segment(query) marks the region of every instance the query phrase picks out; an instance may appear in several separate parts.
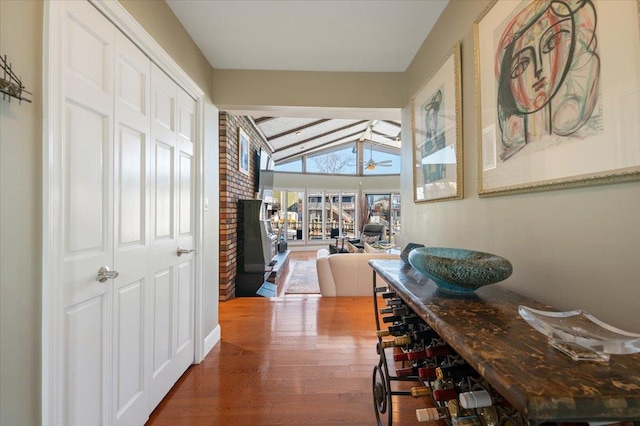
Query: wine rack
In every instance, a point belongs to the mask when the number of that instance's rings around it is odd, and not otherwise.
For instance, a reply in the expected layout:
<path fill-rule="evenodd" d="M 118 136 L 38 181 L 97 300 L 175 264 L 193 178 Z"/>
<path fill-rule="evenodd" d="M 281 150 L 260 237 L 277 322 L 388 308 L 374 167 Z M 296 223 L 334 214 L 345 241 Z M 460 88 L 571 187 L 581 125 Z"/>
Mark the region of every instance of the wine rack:
<path fill-rule="evenodd" d="M 422 421 L 442 420 L 451 425 L 493 426 L 506 425 L 511 426 L 528 425 L 527 420 L 491 387 L 487 382 L 399 297 L 387 287 L 377 287 L 374 280 L 374 310 L 378 340 L 376 347 L 380 359 L 373 371 L 373 394 L 377 425 L 393 425 L 393 413 L 392 396 L 399 395 L 417 398 L 426 396 L 430 401 L 429 407 L 423 410 L 417 410 L 417 418 Z M 478 395 L 488 396 L 479 407 L 471 407 L 463 400 L 465 395 Z M 414 382 L 415 386 L 408 391 L 392 389 L 395 381 L 405 381 Z M 401 363 L 394 376 L 389 372 L 397 363 Z M 380 294 L 384 303 L 385 307 L 380 307 Z M 393 351 L 391 358 L 385 350 Z"/>
<path fill-rule="evenodd" d="M 438 419 L 452 426 L 489 426 L 552 425 L 579 426 L 612 424 L 628 426 L 640 426 L 640 354 L 612 356 L 609 363 L 577 362 L 550 347 L 544 336 L 536 331 L 517 315 L 517 307 L 521 304 L 543 310 L 554 310 L 554 308 L 496 286 L 487 286 L 470 295 L 458 296 L 441 292 L 434 283 L 400 260 L 376 260 L 368 261 L 373 270 L 373 300 L 378 341 L 376 348 L 379 360 L 373 371 L 373 398 L 378 425 L 393 425 L 393 395 L 397 404 L 411 397 L 426 397 L 424 409 L 417 410 L 418 421 Z M 410 390 L 399 390 L 395 382 L 413 382 Z"/>

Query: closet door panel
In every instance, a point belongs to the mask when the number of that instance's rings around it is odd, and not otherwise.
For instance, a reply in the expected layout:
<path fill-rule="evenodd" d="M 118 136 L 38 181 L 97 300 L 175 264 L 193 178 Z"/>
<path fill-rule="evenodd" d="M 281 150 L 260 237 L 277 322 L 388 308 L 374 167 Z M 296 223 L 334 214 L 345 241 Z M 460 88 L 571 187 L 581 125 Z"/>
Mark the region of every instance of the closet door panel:
<path fill-rule="evenodd" d="M 119 279 L 114 280 L 113 337 L 114 357 L 112 378 L 113 382 L 113 397 L 114 425 L 132 425 L 143 424 L 148 416 L 148 393 L 151 350 L 147 348 L 145 328 L 150 319 L 146 299 L 153 276 L 151 268 L 149 193 L 152 189 L 150 178 L 150 60 L 128 39 L 121 33 L 117 31 L 115 55 L 115 126 L 114 185 L 115 191 L 114 218 L 114 266 L 120 273 Z"/>
<path fill-rule="evenodd" d="M 55 146 L 61 184 L 58 252 L 62 255 L 59 261 L 61 296 L 60 301 L 61 319 L 57 336 L 60 340 L 59 364 L 55 369 L 61 379 L 57 381 L 58 388 L 55 392 L 58 402 L 55 421 L 59 424 L 72 425 L 98 425 L 109 424 L 111 420 L 110 367 L 112 359 L 112 331 L 110 317 L 112 307 L 113 279 L 98 280 L 99 269 L 104 266 L 113 267 L 113 187 L 111 166 L 113 159 L 113 59 L 115 28 L 87 2 L 65 2 L 61 7 L 61 52 L 60 62 L 62 83 L 61 110 L 61 139 Z"/>
<path fill-rule="evenodd" d="M 153 367 L 150 402 L 152 408 L 157 405 L 181 375 L 175 363 L 177 324 L 176 318 L 177 286 L 176 252 L 177 248 L 176 237 L 176 149 L 176 84 L 156 66 L 152 65 L 151 107 L 152 113 L 152 177 L 154 188 L 152 199 L 152 221 L 153 229 L 151 242 L 152 250 L 152 269 L 155 275 L 153 294 L 154 321 L 150 324 L 149 331 L 154 340 L 153 349 Z"/>
<path fill-rule="evenodd" d="M 177 131 L 176 138 L 177 162 L 177 195 L 178 199 L 177 218 L 178 229 L 177 236 L 177 245 L 186 250 L 193 250 L 195 246 L 194 234 L 195 230 L 195 182 L 194 173 L 195 169 L 194 156 L 195 120 L 195 101 L 182 90 L 178 88 L 177 101 Z M 177 350 L 176 354 L 178 367 L 181 372 L 185 371 L 194 360 L 194 299 L 195 277 L 195 252 L 191 251 L 178 256 L 178 299 L 177 310 L 178 332 Z"/>

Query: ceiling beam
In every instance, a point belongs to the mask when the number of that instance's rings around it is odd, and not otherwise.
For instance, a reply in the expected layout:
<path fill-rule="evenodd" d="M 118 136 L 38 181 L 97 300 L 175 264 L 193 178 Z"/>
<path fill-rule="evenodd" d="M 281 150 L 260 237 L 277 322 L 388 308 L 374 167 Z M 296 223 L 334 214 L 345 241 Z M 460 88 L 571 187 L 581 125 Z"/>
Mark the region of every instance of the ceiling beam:
<path fill-rule="evenodd" d="M 321 124 L 328 121 L 332 121 L 329 119 L 321 119 L 316 121 L 315 121 L 299 127 L 291 129 L 276 135 L 272 136 L 268 138 L 268 141 L 272 141 L 281 137 L 286 136 L 290 134 L 298 132 L 308 128 L 311 127 Z"/>
<path fill-rule="evenodd" d="M 330 134 L 345 130 L 368 122 L 370 120 L 361 120 L 354 123 L 344 126 L 332 130 L 315 136 L 286 146 L 274 151 L 274 154 L 303 144 L 308 143 L 311 141 L 330 135 Z"/>
<path fill-rule="evenodd" d="M 279 117 L 259 117 L 261 118 L 254 119 L 254 120 L 256 124 L 260 124 L 265 122 L 274 120 Z"/>
<path fill-rule="evenodd" d="M 322 149 L 322 148 L 326 148 L 345 145 L 352 143 L 358 142 L 358 139 L 348 140 L 343 143 L 332 146 L 330 145 L 332 144 L 345 139 L 356 136 L 361 134 L 361 131 L 358 131 L 333 140 L 329 141 L 324 144 L 320 146 L 316 146 L 290 155 L 277 160 L 279 162 L 291 159 L 296 157 L 305 155 L 311 152 Z"/>
<path fill-rule="evenodd" d="M 392 125 L 396 127 L 401 128 L 401 124 L 399 122 L 395 121 L 388 120 L 384 120 L 382 121 L 388 124 Z"/>
<path fill-rule="evenodd" d="M 397 140 L 397 137 L 391 136 L 387 134 L 377 131 L 376 131 L 372 129 L 372 133 L 386 138 L 390 140 L 395 141 Z"/>

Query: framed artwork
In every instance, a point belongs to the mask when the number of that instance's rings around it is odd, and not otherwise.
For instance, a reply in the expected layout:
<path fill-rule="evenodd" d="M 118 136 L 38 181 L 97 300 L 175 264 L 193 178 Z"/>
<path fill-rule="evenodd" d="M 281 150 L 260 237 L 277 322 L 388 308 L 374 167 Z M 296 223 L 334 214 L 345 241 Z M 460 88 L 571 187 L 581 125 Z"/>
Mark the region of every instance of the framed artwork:
<path fill-rule="evenodd" d="M 474 24 L 477 100 L 478 144 L 478 189 L 480 197 L 640 179 L 640 1 L 562 0 L 495 0 Z"/>
<path fill-rule="evenodd" d="M 238 142 L 239 164 L 239 171 L 249 176 L 249 166 L 250 144 L 249 139 L 247 135 L 242 128 L 238 128 Z"/>
<path fill-rule="evenodd" d="M 435 73 L 429 77 L 425 84 L 411 100 L 412 115 L 413 163 L 414 201 L 417 203 L 459 199 L 463 197 L 462 131 L 460 65 L 460 46 L 458 42 Z"/>

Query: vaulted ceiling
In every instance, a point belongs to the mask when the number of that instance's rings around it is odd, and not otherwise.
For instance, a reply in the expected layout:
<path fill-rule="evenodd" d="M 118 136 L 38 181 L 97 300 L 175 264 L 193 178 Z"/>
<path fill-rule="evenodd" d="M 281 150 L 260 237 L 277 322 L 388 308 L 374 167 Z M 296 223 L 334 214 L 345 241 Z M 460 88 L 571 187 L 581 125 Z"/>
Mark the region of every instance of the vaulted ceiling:
<path fill-rule="evenodd" d="M 263 117 L 253 117 L 254 122 L 263 134 L 273 151 L 272 159 L 277 162 L 283 162 L 332 147 L 356 142 L 373 143 L 380 146 L 376 149 L 386 149 L 397 152 L 400 147 L 400 122 L 387 120 L 330 119 L 278 117 Z"/>
<path fill-rule="evenodd" d="M 298 0 L 294 1 L 276 0 L 165 0 L 213 67 L 217 69 L 368 72 L 401 72 L 405 71 L 447 4 L 449 0 Z M 371 141 L 381 150 L 400 150 L 400 121 L 339 118 L 328 116 L 313 118 L 274 117 L 254 115 L 253 119 L 273 150 L 273 157 L 276 162 L 286 161 L 330 147 L 360 141 Z"/>

